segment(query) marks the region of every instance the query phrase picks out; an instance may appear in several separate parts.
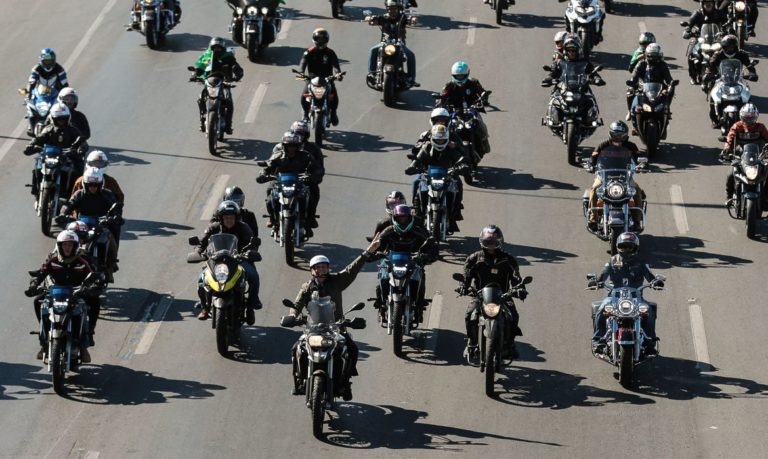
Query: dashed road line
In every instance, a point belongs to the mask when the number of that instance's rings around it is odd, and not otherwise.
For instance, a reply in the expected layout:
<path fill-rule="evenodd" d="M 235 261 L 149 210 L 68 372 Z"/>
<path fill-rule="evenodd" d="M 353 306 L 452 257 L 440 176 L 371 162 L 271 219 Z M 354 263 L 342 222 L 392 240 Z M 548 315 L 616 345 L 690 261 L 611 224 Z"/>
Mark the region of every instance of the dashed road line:
<path fill-rule="evenodd" d="M 689 300 L 689 313 L 690 317 L 693 341 L 697 362 L 696 366 L 702 371 L 710 371 L 712 367 L 708 350 L 706 335 L 701 307 L 697 303 L 695 297 Z"/>
<path fill-rule="evenodd" d="M 288 31 L 292 22 L 291 17 L 292 19 L 292 13 L 287 13 L 282 19 L 282 23 L 281 30 L 278 34 L 277 39 L 282 40 L 287 38 Z"/>
<path fill-rule="evenodd" d="M 203 209 L 200 220 L 209 220 L 219 203 L 229 180 L 230 176 L 226 174 L 221 174 L 218 178 L 212 188 L 208 199 Z"/>
<path fill-rule="evenodd" d="M 433 353 L 434 353 L 437 347 L 438 339 L 438 335 L 437 331 L 440 324 L 443 302 L 443 295 L 437 291 L 433 296 L 430 309 L 430 314 L 427 323 L 427 328 L 431 330 L 431 333 L 426 344 L 426 349 Z"/>
<path fill-rule="evenodd" d="M 165 295 L 160 301 L 156 307 L 154 312 L 150 320 L 147 324 L 134 352 L 135 355 L 143 355 L 147 354 L 157 333 L 174 298 L 170 295 Z"/>
<path fill-rule="evenodd" d="M 128 360 L 132 359 L 134 355 L 140 355 L 148 353 L 150 347 L 159 328 L 159 324 L 164 318 L 174 298 L 170 292 L 162 295 L 155 301 L 150 302 L 144 310 L 140 321 L 134 324 L 128 334 L 118 357 L 123 360 Z"/>
<path fill-rule="evenodd" d="M 250 105 L 245 117 L 244 123 L 252 123 L 255 121 L 264 98 L 267 90 L 267 83 L 260 83 L 254 94 L 253 98 Z"/>
<path fill-rule="evenodd" d="M 641 33 L 643 33 L 647 32 L 647 27 L 645 21 L 639 21 L 638 24 L 639 29 Z"/>
<path fill-rule="evenodd" d="M 475 39 L 477 17 L 470 17 L 469 23 L 468 32 L 466 43 L 469 46 L 473 46 Z"/>
<path fill-rule="evenodd" d="M 670 187 L 670 196 L 672 204 L 672 209 L 675 223 L 680 234 L 685 234 L 689 232 L 689 226 L 685 209 L 685 206 L 683 198 L 682 189 L 680 185 L 675 184 Z"/>

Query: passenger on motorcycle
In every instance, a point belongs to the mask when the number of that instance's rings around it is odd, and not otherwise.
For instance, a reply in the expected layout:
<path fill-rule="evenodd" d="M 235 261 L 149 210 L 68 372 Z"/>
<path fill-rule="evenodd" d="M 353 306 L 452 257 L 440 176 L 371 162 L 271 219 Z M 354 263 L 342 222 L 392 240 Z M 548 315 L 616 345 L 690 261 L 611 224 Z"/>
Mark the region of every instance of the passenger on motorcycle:
<path fill-rule="evenodd" d="M 338 58 L 335 52 L 327 46 L 329 39 L 329 34 L 327 30 L 323 28 L 318 28 L 313 31 L 312 39 L 314 46 L 306 50 L 303 54 L 300 64 L 301 72 L 306 74 L 312 78 L 317 77 L 326 78 L 341 72 Z M 330 82 L 328 88 L 328 106 L 330 110 L 331 122 L 335 127 L 339 121 L 337 113 L 339 98 L 334 82 Z M 310 103 L 305 98 L 304 94 L 308 93 L 309 89 L 309 81 L 302 92 L 300 100 L 303 111 L 303 119 L 307 120 L 309 116 Z M 339 76 L 337 80 L 342 81 L 344 76 Z"/>
<path fill-rule="evenodd" d="M 474 78 L 470 78 L 470 67 L 463 61 L 457 61 L 451 68 L 451 73 L 452 79 L 444 87 L 441 93 L 437 106 L 447 108 L 455 107 L 457 109 L 465 107 L 469 107 L 477 103 L 481 95 L 486 92 L 478 80 Z M 483 155 L 489 153 L 491 149 L 488 139 L 488 132 L 487 127 L 479 113 L 477 115 L 479 130 L 475 144 L 479 147 L 478 149 Z M 482 103 L 488 103 L 486 98 Z"/>
<path fill-rule="evenodd" d="M 373 255 L 379 247 L 379 240 L 374 240 L 367 249 L 343 270 L 336 273 L 330 273 L 330 261 L 326 256 L 320 255 L 314 256 L 309 263 L 311 278 L 301 286 L 294 303 L 295 308 L 290 310 L 289 314 L 281 318 L 281 326 L 292 326 L 311 299 L 313 292 L 318 292 L 320 297 L 329 296 L 335 305 L 335 317 L 337 321 L 343 319 L 343 311 L 342 293 L 353 283 L 366 261 L 370 261 Z M 351 385 L 350 378 L 358 375 L 356 366 L 358 354 L 358 348 L 347 331 L 343 328 L 341 332 L 346 339 L 348 365 L 345 365 L 345 371 L 342 377 L 343 390 L 342 397 L 346 402 L 352 399 Z M 301 369 L 306 368 L 306 355 L 302 352 L 301 356 L 302 362 L 297 360 L 298 341 L 292 347 L 292 357 L 295 382 L 293 394 L 297 395 L 304 394 L 305 387 L 298 382 L 304 380 L 301 376 Z"/>
<path fill-rule="evenodd" d="M 402 49 L 406 57 L 407 63 L 407 75 L 409 86 L 419 87 L 421 85 L 415 81 L 416 75 L 416 60 L 415 55 L 410 49 L 405 46 L 406 32 L 406 27 L 409 22 L 409 18 L 402 12 L 402 4 L 397 0 L 386 0 L 385 4 L 388 12 L 383 15 L 377 16 L 366 16 L 365 20 L 371 25 L 375 25 L 380 27 L 382 32 L 382 39 L 385 35 L 394 38 L 402 39 L 403 43 Z M 375 74 L 380 45 L 376 44 L 369 51 L 368 78 L 372 83 L 375 82 Z"/>
<path fill-rule="evenodd" d="M 609 127 L 609 139 L 601 143 L 593 152 L 591 158 L 591 168 L 594 169 L 598 162 L 600 157 L 624 158 L 627 164 L 638 159 L 641 156 L 637 145 L 628 140 L 629 136 L 629 130 L 626 124 L 619 120 L 612 123 Z M 597 196 L 596 191 L 602 182 L 600 176 L 596 175 L 595 180 L 589 194 L 589 209 L 597 207 Z M 642 208 L 645 197 L 644 191 L 636 184 L 633 178 L 629 184 L 636 189 L 636 193 L 634 197 L 635 203 L 635 207 Z M 588 218 L 588 226 L 591 231 L 597 230 L 597 216 L 595 212 L 590 212 Z M 637 222 L 641 220 L 638 216 L 634 216 L 633 220 Z"/>
<path fill-rule="evenodd" d="M 618 254 L 611 257 L 598 278 L 598 282 L 603 283 L 607 281 L 617 287 L 640 288 L 645 281 L 651 282 L 653 286 L 660 288 L 664 286 L 664 281 L 656 280 L 648 265 L 643 262 L 638 255 L 640 244 L 639 236 L 630 232 L 620 234 L 617 240 Z M 657 305 L 651 302 L 647 302 L 650 306 L 648 314 L 644 316 L 641 322 L 644 331 L 651 340 L 644 342 L 646 354 L 657 354 L 655 343 L 656 339 L 655 322 L 657 311 Z M 604 352 L 606 328 L 606 318 L 601 307 L 594 316 L 594 332 L 592 340 L 593 348 L 600 352 Z M 591 282 L 589 287 L 596 287 Z"/>
<path fill-rule="evenodd" d="M 631 84 L 628 89 L 627 94 L 628 111 L 626 119 L 634 121 L 635 117 L 635 113 L 632 109 L 638 88 L 640 83 L 663 83 L 669 88 L 673 80 L 668 65 L 662 60 L 663 54 L 661 47 L 657 43 L 652 43 L 647 46 L 644 59 L 638 62 L 632 75 L 631 80 Z M 667 104 L 668 110 L 671 105 L 673 93 L 671 92 Z M 633 129 L 633 135 L 638 134 Z"/>
<path fill-rule="evenodd" d="M 385 197 L 385 209 L 387 216 L 381 220 L 377 222 L 373 235 L 371 240 L 376 238 L 384 229 L 392 225 L 392 211 L 399 205 L 406 205 L 407 203 L 404 194 L 398 190 L 393 190 Z"/>
<path fill-rule="evenodd" d="M 67 106 L 70 112 L 70 124 L 80 131 L 80 135 L 84 143 L 91 137 L 91 130 L 87 118 L 83 112 L 76 110 L 79 100 L 77 92 L 73 88 L 68 87 L 61 90 L 58 96 L 57 101 Z M 78 152 L 84 155 L 85 151 Z"/>
<path fill-rule="evenodd" d="M 32 92 L 35 87 L 41 80 L 49 82 L 53 90 L 58 91 L 68 86 L 68 81 L 66 71 L 61 65 L 56 62 L 56 54 L 52 48 L 45 48 L 40 51 L 38 58 L 40 62 L 32 68 L 28 81 L 26 96 L 28 100 L 32 97 Z M 34 132 L 34 127 L 35 121 L 28 115 L 28 124 L 27 135 L 32 137 Z"/>
<path fill-rule="evenodd" d="M 66 286 L 75 288 L 80 286 L 88 275 L 93 272 L 91 265 L 85 257 L 78 253 L 79 241 L 77 234 L 73 231 L 64 230 L 57 236 L 56 249 L 52 255 L 47 258 L 39 270 L 29 272 L 33 276 L 25 293 L 29 297 L 34 297 L 33 305 L 38 322 L 41 318 L 41 304 L 46 294 L 41 288 L 41 284 L 46 277 L 50 276 L 52 285 Z M 94 345 L 93 336 L 101 305 L 98 293 L 94 292 L 84 292 L 83 299 L 88 306 L 88 318 L 90 327 L 87 331 L 89 335 L 88 339 L 80 337 L 81 346 L 80 355 L 82 363 L 89 363 L 91 359 L 86 347 Z M 46 350 L 46 343 L 42 342 L 41 335 L 41 348 L 37 354 L 36 359 L 41 360 Z"/>
<path fill-rule="evenodd" d="M 430 126 L 432 127 L 438 124 L 446 126 L 449 130 L 449 134 L 454 135 L 455 131 L 454 127 L 451 123 L 451 115 L 445 108 L 439 107 L 432 110 L 430 117 Z M 422 132 L 413 148 L 412 146 L 411 153 L 414 155 L 418 154 L 423 145 L 428 144 L 431 138 L 431 127 L 430 129 Z"/>
<path fill-rule="evenodd" d="M 565 57 L 564 52 L 564 46 L 565 40 L 569 37 L 569 33 L 565 31 L 560 31 L 555 34 L 553 39 L 554 45 L 554 51 L 552 57 L 552 63 L 554 66 L 557 62 Z"/>
<path fill-rule="evenodd" d="M 634 70 L 639 61 L 641 61 L 644 59 L 647 46 L 652 43 L 656 43 L 656 39 L 654 34 L 650 32 L 642 32 L 639 37 L 638 41 L 639 45 L 637 49 L 633 52 L 628 69 L 631 74 Z"/>
<path fill-rule="evenodd" d="M 86 169 L 93 168 L 101 172 L 104 180 L 104 187 L 114 193 L 118 203 L 124 203 L 125 196 L 116 179 L 105 172 L 109 162 L 106 153 L 100 150 L 92 150 L 86 158 Z M 75 181 L 71 195 L 73 195 L 78 191 L 83 189 L 83 176 L 79 176 Z"/>
<path fill-rule="evenodd" d="M 245 255 L 245 259 L 240 260 L 239 264 L 244 270 L 247 277 L 249 294 L 246 306 L 246 323 L 251 326 L 255 322 L 254 311 L 263 308 L 259 297 L 260 279 L 252 260 L 258 259 L 257 254 L 261 241 L 241 219 L 240 208 L 234 201 L 223 201 L 217 208 L 217 221 L 210 223 L 203 236 L 197 249 L 198 253 L 204 253 L 208 245 L 209 240 L 213 234 L 232 234 L 238 238 L 238 252 Z M 207 299 L 204 287 L 204 271 L 201 271 L 198 280 L 198 286 L 199 306 L 203 307 L 197 318 L 205 321 L 210 315 L 210 304 Z"/>
<path fill-rule="evenodd" d="M 457 187 L 457 192 L 455 196 L 455 202 L 448 202 L 449 208 L 454 211 L 449 217 L 451 224 L 450 232 L 459 232 L 457 221 L 463 220 L 461 209 L 463 208 L 463 188 L 462 181 L 458 176 L 466 172 L 469 167 L 468 161 L 462 148 L 459 144 L 450 142 L 449 130 L 444 125 L 436 125 L 432 128 L 430 142 L 423 145 L 411 164 L 405 171 L 406 175 L 417 174 L 431 167 L 439 167 L 453 172 Z M 413 182 L 412 193 L 412 201 L 417 214 L 421 214 L 422 206 L 421 200 L 419 186 L 422 178 L 418 175 Z"/>
<path fill-rule="evenodd" d="M 256 216 L 253 212 L 244 207 L 245 199 L 245 195 L 242 189 L 236 185 L 226 187 L 222 197 L 222 202 L 227 201 L 232 201 L 236 203 L 240 210 L 240 220 L 244 223 L 249 226 L 255 238 L 258 237 L 258 224 Z M 209 222 L 211 223 L 220 222 L 218 208 L 214 212 Z M 254 248 L 258 251 L 258 246 Z"/>
<path fill-rule="evenodd" d="M 198 59 L 194 64 L 196 77 L 205 79 L 212 74 L 221 74 L 226 81 L 240 81 L 243 76 L 243 69 L 238 63 L 233 53 L 229 52 L 226 48 L 224 39 L 219 37 L 215 37 L 210 40 L 208 48 Z M 205 131 L 205 120 L 207 109 L 206 105 L 207 91 L 204 86 L 198 101 L 200 116 L 200 125 L 201 131 Z M 231 93 L 225 100 L 226 127 L 225 132 L 231 135 L 232 131 L 233 103 Z"/>
<path fill-rule="evenodd" d="M 503 250 L 504 237 L 502 230 L 497 226 L 491 223 L 482 229 L 479 239 L 481 250 L 470 254 L 464 262 L 464 284 L 460 286 L 459 295 L 466 295 L 473 283 L 475 288 L 478 292 L 490 284 L 496 283 L 505 293 L 522 282 L 519 270 L 519 266 L 513 255 Z M 482 302 L 482 298 L 471 298 L 465 314 L 465 322 L 467 338 L 467 346 L 465 350 L 465 356 L 476 356 L 478 349 L 478 316 Z M 522 332 L 519 326 L 519 314 L 513 301 L 508 301 L 509 309 L 512 315 L 512 321 L 508 324 L 510 328 L 505 335 L 510 337 L 508 352 L 514 358 L 519 357 L 514 341 L 516 336 L 522 336 Z M 515 291 L 515 296 L 522 301 L 528 296 L 524 286 Z"/>

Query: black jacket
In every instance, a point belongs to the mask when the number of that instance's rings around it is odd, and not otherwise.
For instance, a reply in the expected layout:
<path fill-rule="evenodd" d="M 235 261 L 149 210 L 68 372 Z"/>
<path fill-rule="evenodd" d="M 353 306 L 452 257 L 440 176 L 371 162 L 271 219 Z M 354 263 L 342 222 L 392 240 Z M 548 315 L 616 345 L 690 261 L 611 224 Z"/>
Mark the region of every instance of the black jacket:
<path fill-rule="evenodd" d="M 470 166 L 464 154 L 463 150 L 458 144 L 450 143 L 444 150 L 440 151 L 435 150 L 430 142 L 423 144 L 415 159 L 412 162 L 408 169 L 415 169 L 419 171 L 423 171 L 430 167 L 438 167 L 447 169 L 452 168 L 460 174 Z"/>
<path fill-rule="evenodd" d="M 208 247 L 209 240 L 212 235 L 221 233 L 228 234 L 232 234 L 236 236 L 238 240 L 238 251 L 242 251 L 251 242 L 254 237 L 254 233 L 250 229 L 249 225 L 241 221 L 237 221 L 234 227 L 230 229 L 223 226 L 221 223 L 217 222 L 211 223 L 201 239 L 198 251 L 202 253 Z M 257 249 L 252 247 L 252 251 Z"/>
<path fill-rule="evenodd" d="M 70 110 L 71 116 L 70 121 L 70 125 L 76 128 L 80 133 L 82 141 L 85 141 L 89 139 L 91 135 L 91 130 L 87 118 L 83 112 L 76 110 L 72 109 Z"/>
<path fill-rule="evenodd" d="M 470 106 L 476 103 L 479 97 L 485 90 L 478 80 L 473 78 L 468 78 L 468 80 L 464 85 L 460 86 L 452 81 L 447 83 L 444 87 L 437 105 L 441 107 L 446 107 L 463 108 L 465 103 Z"/>
<path fill-rule="evenodd" d="M 628 140 L 621 146 L 616 146 L 611 143 L 610 140 L 606 140 L 599 145 L 593 152 L 591 158 L 592 166 L 595 166 L 600 156 L 609 157 L 620 157 L 626 159 L 627 163 L 632 160 L 636 160 L 640 156 L 640 152 L 636 144 Z"/>
<path fill-rule="evenodd" d="M 514 286 L 518 285 L 522 280 L 519 271 L 519 265 L 513 256 L 501 250 L 497 250 L 493 257 L 481 250 L 468 256 L 464 264 L 464 269 L 465 285 L 468 286 L 473 282 L 475 288 L 479 290 L 492 283 L 498 284 L 504 291 L 508 291 Z"/>
<path fill-rule="evenodd" d="M 338 58 L 335 52 L 331 49 L 327 47 L 324 48 L 312 47 L 305 51 L 302 57 L 300 65 L 301 71 L 312 77 L 318 76 L 327 78 L 335 73 L 341 72 Z"/>
<path fill-rule="evenodd" d="M 39 135 L 30 142 L 30 145 L 39 146 L 49 145 L 64 148 L 77 148 L 84 140 L 79 130 L 70 124 L 60 128 L 57 127 L 53 124 L 49 124 L 43 128 Z"/>
<path fill-rule="evenodd" d="M 82 284 L 85 279 L 93 270 L 91 265 L 84 256 L 77 255 L 65 259 L 61 258 L 54 254 L 45 261 L 40 269 L 34 273 L 35 282 L 40 283 L 46 276 L 50 276 L 53 284 L 71 287 L 76 287 Z"/>
<path fill-rule="evenodd" d="M 638 62 L 632 75 L 633 87 L 637 87 L 639 81 L 646 83 L 661 83 L 670 84 L 673 80 L 668 66 L 664 61 L 651 64 L 644 59 Z"/>
<path fill-rule="evenodd" d="M 298 150 L 294 157 L 290 158 L 286 155 L 281 145 L 277 145 L 273 151 L 273 155 L 267 161 L 267 165 L 262 172 L 261 176 L 268 175 L 276 175 L 279 173 L 285 173 L 308 174 L 312 182 L 317 183 L 322 179 L 322 171 L 315 162 L 310 154 L 304 150 Z"/>
<path fill-rule="evenodd" d="M 571 61 L 564 59 L 559 60 L 554 63 L 551 68 L 548 79 L 551 80 L 556 80 L 560 78 L 562 74 L 564 69 L 565 63 L 572 62 L 580 62 L 587 61 L 587 64 L 585 68 L 585 73 L 588 75 L 594 71 L 595 67 L 593 63 L 587 59 L 583 58 L 580 58 L 575 60 Z"/>
<path fill-rule="evenodd" d="M 249 210 L 244 208 L 240 208 L 240 220 L 247 225 L 248 225 L 252 232 L 254 237 L 258 237 L 258 224 L 257 219 L 254 213 Z M 216 213 L 211 217 L 209 224 L 219 223 L 220 221 Z"/>
<path fill-rule="evenodd" d="M 691 15 L 688 21 L 689 25 L 685 28 L 689 33 L 692 27 L 696 27 L 700 29 L 703 24 L 709 24 L 714 23 L 722 25 L 727 21 L 727 13 L 714 7 L 711 13 L 706 13 L 700 8 Z"/>
<path fill-rule="evenodd" d="M 312 142 L 305 142 L 301 149 L 309 153 L 315 165 L 319 170 L 318 174 L 319 176 L 317 183 L 322 183 L 322 177 L 325 173 L 324 164 L 324 157 L 320 148 Z M 280 157 L 284 155 L 284 149 L 281 143 L 277 143 L 273 149 L 271 159 Z"/>
<path fill-rule="evenodd" d="M 90 193 L 85 189 L 78 190 L 72 195 L 67 203 L 61 208 L 61 215 L 67 215 L 74 211 L 86 216 L 99 217 L 106 215 L 111 207 L 118 201 L 114 193 L 108 189 L 102 188 L 98 193 Z"/>
<path fill-rule="evenodd" d="M 751 64 L 751 60 L 748 54 L 742 50 L 737 51 L 733 57 L 727 57 L 722 49 L 713 54 L 708 66 L 707 73 L 716 75 L 719 74 L 719 67 L 721 62 L 728 59 L 735 59 L 741 62 L 744 68 L 746 68 L 750 73 L 754 73 L 755 69 Z"/>
<path fill-rule="evenodd" d="M 647 264 L 643 263 L 638 256 L 634 256 L 624 259 L 618 254 L 613 256 L 605 266 L 599 277 L 599 281 L 604 282 L 608 280 L 616 287 L 625 287 L 638 288 L 642 286 L 644 280 L 651 282 L 654 278 Z"/>
<path fill-rule="evenodd" d="M 390 17 L 388 13 L 380 16 L 373 16 L 370 22 L 374 25 L 378 25 L 381 29 L 383 39 L 385 34 L 392 38 L 398 38 L 405 41 L 406 37 L 406 26 L 408 22 L 406 14 L 398 13 L 396 17 Z"/>
<path fill-rule="evenodd" d="M 434 239 L 431 238 L 429 232 L 421 225 L 414 223 L 411 230 L 402 234 L 396 231 L 393 226 L 386 227 L 381 233 L 379 237 L 381 243 L 377 251 L 387 253 L 392 251 L 414 253 L 418 255 L 424 263 L 430 263 L 436 260 L 438 256 L 438 246 Z"/>

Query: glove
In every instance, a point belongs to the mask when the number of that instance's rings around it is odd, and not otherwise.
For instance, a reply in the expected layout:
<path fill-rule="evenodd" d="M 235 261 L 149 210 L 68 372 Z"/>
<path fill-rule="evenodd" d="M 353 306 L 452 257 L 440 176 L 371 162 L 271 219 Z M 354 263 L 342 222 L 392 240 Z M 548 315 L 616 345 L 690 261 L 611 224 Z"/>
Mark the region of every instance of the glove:
<path fill-rule="evenodd" d="M 527 290 L 523 289 L 524 288 L 520 288 L 515 290 L 515 295 L 513 295 L 522 301 L 523 301 L 527 298 L 528 294 Z"/>
<path fill-rule="evenodd" d="M 459 286 L 456 291 L 461 296 L 467 296 L 469 292 L 469 288 L 467 285 L 463 285 L 463 284 Z"/>
<path fill-rule="evenodd" d="M 311 177 L 307 176 L 302 176 L 300 179 L 301 183 L 307 184 L 311 183 L 312 180 Z"/>
<path fill-rule="evenodd" d="M 690 39 L 691 35 L 690 31 L 687 30 L 683 32 L 682 37 L 685 39 Z"/>
<path fill-rule="evenodd" d="M 280 325 L 283 327 L 292 327 L 295 325 L 296 321 L 296 317 L 292 315 L 288 315 L 286 316 L 282 316 L 280 321 Z"/>
<path fill-rule="evenodd" d="M 589 281 L 587 287 L 590 288 L 597 288 L 598 285 L 597 281 L 596 281 L 592 280 L 594 281 Z"/>
<path fill-rule="evenodd" d="M 414 175 L 418 173 L 418 169 L 416 167 L 410 166 L 412 167 L 409 167 L 403 172 L 407 175 Z"/>
<path fill-rule="evenodd" d="M 67 221 L 67 216 L 63 215 L 57 215 L 55 219 L 55 223 L 60 226 L 63 226 Z"/>
<path fill-rule="evenodd" d="M 37 295 L 38 288 L 38 284 L 37 280 L 33 279 L 34 280 L 31 280 L 27 289 L 24 293 L 28 297 L 33 297 Z"/>
<path fill-rule="evenodd" d="M 198 77 L 196 75 L 192 75 L 190 76 L 188 81 L 193 82 L 194 82 L 198 81 Z"/>
<path fill-rule="evenodd" d="M 268 177 L 264 175 L 261 175 L 256 178 L 256 182 L 260 184 L 263 184 L 269 182 L 269 178 Z"/>
<path fill-rule="evenodd" d="M 35 145 L 31 144 L 29 145 L 27 145 L 24 150 L 23 153 L 25 156 L 29 156 L 35 154 Z"/>

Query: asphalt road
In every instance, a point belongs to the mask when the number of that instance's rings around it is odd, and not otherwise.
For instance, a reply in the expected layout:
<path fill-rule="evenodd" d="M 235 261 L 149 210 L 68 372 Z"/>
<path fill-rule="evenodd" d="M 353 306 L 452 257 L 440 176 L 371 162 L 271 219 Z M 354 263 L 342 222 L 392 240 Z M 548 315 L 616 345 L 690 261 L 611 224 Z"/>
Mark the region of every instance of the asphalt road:
<path fill-rule="evenodd" d="M 521 0 L 509 10 L 503 27 L 494 25 L 492 11 L 478 0 L 422 1 L 420 25 L 409 31 L 409 46 L 417 53 L 420 88 L 408 92 L 397 109 L 386 108 L 364 82 L 368 51 L 379 33 L 360 21 L 363 8 L 381 8 L 381 1 L 355 0 L 346 6 L 347 18 L 332 21 L 327 1 L 289 1 L 284 33 L 259 64 L 248 63 L 243 50 L 236 50 L 247 75 L 235 90 L 235 132 L 220 158 L 209 156 L 197 127 L 195 100 L 200 87 L 186 83 L 187 70 L 213 35 L 226 35 L 229 13 L 223 2 L 185 1 L 183 23 L 170 35 L 165 50 L 149 51 L 138 34 L 123 32 L 129 2 L 5 0 L 0 22 L 6 38 L 0 43 L 0 90 L 7 98 L 0 112 L 0 211 L 7 223 L 0 244 L 6 266 L 2 292 L 5 315 L 0 324 L 0 457 L 285 457 L 311 454 L 320 457 L 441 457 L 448 453 L 490 457 L 593 457 L 610 451 L 650 457 L 762 457 L 768 446 L 768 371 L 763 320 L 768 225 L 762 223 L 758 240 L 747 240 L 742 222 L 729 219 L 722 205 L 727 168 L 716 163 L 716 133 L 709 129 L 704 96 L 686 83 L 685 44 L 678 24 L 695 4 L 689 0 L 621 2 L 606 22 L 606 38 L 593 59 L 606 67 L 607 86 L 595 89 L 605 122 L 624 116 L 624 69 L 642 28 L 655 32 L 680 83 L 669 137 L 653 172 L 638 179 L 649 195 L 649 224 L 641 243 L 654 271 L 668 276 L 667 291 L 651 295 L 659 304 L 660 357 L 641 371 L 636 390 L 621 389 L 610 367 L 591 357 L 589 305 L 598 295 L 583 290 L 585 273 L 598 271 L 607 260 L 606 245 L 584 230 L 580 196 L 592 177 L 566 164 L 564 146 L 539 124 L 550 92 L 538 86 L 565 6 L 561 3 Z M 431 92 L 440 89 L 456 59 L 468 60 L 474 76 L 494 92 L 487 119 L 493 152 L 484 163 L 480 185 L 466 188 L 464 222 L 441 261 L 428 268 L 427 290 L 433 301 L 424 330 L 410 342 L 406 359 L 394 358 L 387 334 L 375 325 L 374 310 L 363 310 L 370 327 L 354 334 L 362 352 L 352 402 L 342 404 L 326 426 L 326 442 L 313 439 L 309 414 L 299 397 L 291 397 L 289 348 L 300 332 L 280 328 L 281 298 L 292 297 L 307 276 L 306 259 L 323 252 L 339 270 L 358 254 L 383 211 L 382 198 L 392 189 L 410 190 L 404 153 L 427 124 Z M 40 234 L 27 189 L 32 160 L 21 155 L 24 140 L 19 124 L 23 111 L 15 89 L 24 85 L 39 48 L 53 46 L 66 66 L 93 129 L 91 144 L 107 151 L 127 199 L 117 284 L 108 292 L 90 364 L 68 378 L 69 397 L 55 396 L 48 376 L 35 359 L 36 338 L 27 333 L 36 328 L 30 300 L 23 296 L 28 270 L 37 268 L 54 242 Z M 265 187 L 254 182 L 257 165 L 298 115 L 299 84 L 290 75 L 317 26 L 325 26 L 349 76 L 339 84 L 341 124 L 330 133 L 319 213 L 321 226 L 302 252 L 299 268 L 285 266 L 280 249 L 261 228 L 264 261 L 258 265 L 265 307 L 243 333 L 246 346 L 230 360 L 217 355 L 212 329 L 194 318 L 196 266 L 184 263 L 187 237 L 202 233 L 210 210 L 209 197 L 230 182 L 246 189 L 248 207 L 261 214 Z M 498 380 L 496 399 L 486 398 L 479 370 L 462 365 L 465 300 L 455 298 L 451 275 L 477 246 L 479 228 L 492 221 L 500 225 L 524 275 L 535 276 L 527 302 L 519 306 L 522 317 L 521 358 Z M 345 295 L 348 305 L 371 296 L 375 283 L 374 265 L 369 265 Z M 768 50 L 760 41 L 768 29 L 763 11 L 758 40 L 747 48 L 762 59 Z M 768 110 L 766 83 L 751 84 L 759 109 Z M 608 132 L 603 127 L 584 147 L 594 147 Z"/>

